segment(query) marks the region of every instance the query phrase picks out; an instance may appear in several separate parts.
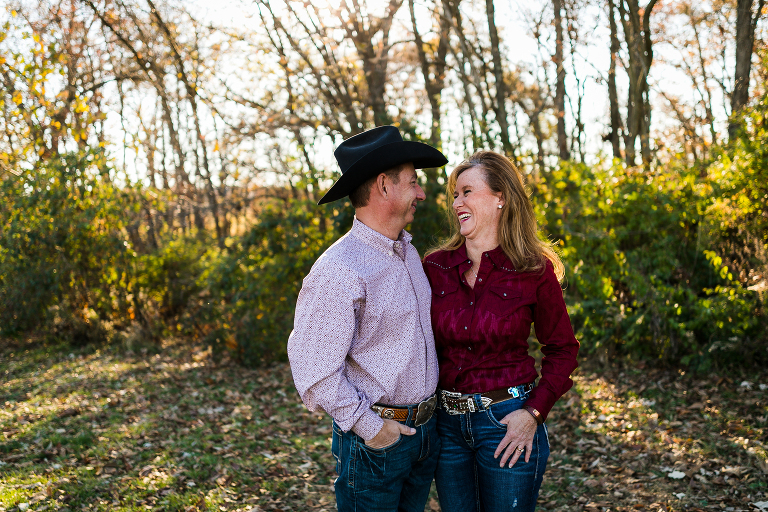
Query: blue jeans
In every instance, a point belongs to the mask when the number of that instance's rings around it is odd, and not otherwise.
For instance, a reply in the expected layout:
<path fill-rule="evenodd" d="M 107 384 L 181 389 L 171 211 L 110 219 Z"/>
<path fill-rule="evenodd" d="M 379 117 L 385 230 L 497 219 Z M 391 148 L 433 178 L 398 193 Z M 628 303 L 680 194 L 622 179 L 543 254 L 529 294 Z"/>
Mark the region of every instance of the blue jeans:
<path fill-rule="evenodd" d="M 414 436 L 401 435 L 399 440 L 389 447 L 378 449 L 367 447 L 363 439 L 352 432 L 344 432 L 333 422 L 332 451 L 337 463 L 336 470 L 338 477 L 334 482 L 338 511 L 343 512 L 424 512 L 436 466 L 441 443 L 436 431 L 436 416 L 434 415 L 427 423 L 417 428 Z M 407 425 L 412 427 L 415 410 L 411 412 Z"/>
<path fill-rule="evenodd" d="M 492 456 L 506 432 L 506 425 L 498 422 L 508 414 L 523 407 L 528 394 L 511 399 L 472 413 L 451 416 L 442 409 L 438 409 L 438 432 L 441 442 L 441 449 L 436 476 L 436 485 L 442 512 L 497 512 L 506 511 L 525 512 L 534 511 L 550 450 L 546 425 L 540 425 L 534 437 L 529 462 L 525 463 L 525 452 L 512 467 L 499 467 L 501 456 L 497 459 Z M 475 395 L 476 403 L 481 406 L 480 395 Z"/>

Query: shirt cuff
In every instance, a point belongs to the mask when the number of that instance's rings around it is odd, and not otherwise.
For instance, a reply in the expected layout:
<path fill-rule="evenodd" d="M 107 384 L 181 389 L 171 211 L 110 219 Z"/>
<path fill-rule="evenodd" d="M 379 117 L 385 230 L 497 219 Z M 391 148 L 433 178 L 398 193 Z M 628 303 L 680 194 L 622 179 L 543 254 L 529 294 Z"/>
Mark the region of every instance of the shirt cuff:
<path fill-rule="evenodd" d="M 363 414 L 352 427 L 352 431 L 362 438 L 366 441 L 372 439 L 379 433 L 383 426 L 383 419 L 370 409 L 363 413 Z"/>
<path fill-rule="evenodd" d="M 556 400 L 548 389 L 537 387 L 533 389 L 525 403 L 526 406 L 530 406 L 534 408 L 542 415 L 543 421 L 546 421 L 549 413 L 554 405 Z"/>

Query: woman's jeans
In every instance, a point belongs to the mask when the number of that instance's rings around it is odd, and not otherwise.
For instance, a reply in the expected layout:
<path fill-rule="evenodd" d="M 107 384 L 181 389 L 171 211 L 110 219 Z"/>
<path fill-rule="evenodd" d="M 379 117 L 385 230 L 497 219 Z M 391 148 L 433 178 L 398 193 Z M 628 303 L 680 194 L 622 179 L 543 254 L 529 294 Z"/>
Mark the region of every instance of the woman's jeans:
<path fill-rule="evenodd" d="M 442 444 L 436 475 L 436 485 L 442 512 L 497 512 L 506 511 L 525 512 L 534 511 L 550 451 L 547 431 L 545 425 L 540 425 L 534 437 L 529 462 L 525 462 L 526 453 L 522 453 L 513 467 L 509 468 L 509 459 L 503 468 L 499 466 L 502 455 L 497 459 L 492 456 L 506 432 L 506 425 L 499 423 L 507 414 L 522 408 L 528 394 L 491 405 L 489 409 L 457 415 L 450 415 L 441 408 L 437 410 L 438 420 L 437 429 Z M 475 395 L 475 403 L 480 404 L 480 395 Z"/>
<path fill-rule="evenodd" d="M 336 469 L 338 477 L 334 483 L 338 510 L 342 512 L 424 512 L 436 466 L 441 444 L 436 431 L 436 417 L 433 413 L 432 418 L 423 425 L 415 428 L 411 419 L 405 424 L 416 429 L 416 434 L 411 436 L 401 435 L 399 440 L 389 447 L 378 449 L 368 447 L 362 438 L 352 432 L 343 432 L 334 421 L 333 426 L 332 451 L 337 463 Z"/>

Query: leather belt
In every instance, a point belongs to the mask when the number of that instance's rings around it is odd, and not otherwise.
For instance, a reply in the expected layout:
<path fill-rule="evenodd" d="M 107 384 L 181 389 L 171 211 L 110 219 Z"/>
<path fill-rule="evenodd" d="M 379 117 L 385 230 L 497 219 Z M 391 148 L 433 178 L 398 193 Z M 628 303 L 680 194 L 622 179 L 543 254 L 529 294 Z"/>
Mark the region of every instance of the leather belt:
<path fill-rule="evenodd" d="M 406 406 L 394 406 L 378 403 L 371 406 L 372 410 L 383 419 L 391 419 L 403 423 L 408 421 L 411 410 L 414 410 L 414 426 L 418 427 L 426 423 L 431 417 L 436 406 L 437 400 L 436 394 L 432 396 L 416 405 Z"/>
<path fill-rule="evenodd" d="M 528 384 L 495 390 L 478 394 L 464 394 L 440 390 L 440 406 L 449 414 L 454 415 L 463 414 L 469 412 L 483 411 L 493 404 L 514 398 L 517 398 L 531 391 L 534 387 L 534 383 L 528 383 Z M 479 395 L 479 402 L 474 398 Z"/>

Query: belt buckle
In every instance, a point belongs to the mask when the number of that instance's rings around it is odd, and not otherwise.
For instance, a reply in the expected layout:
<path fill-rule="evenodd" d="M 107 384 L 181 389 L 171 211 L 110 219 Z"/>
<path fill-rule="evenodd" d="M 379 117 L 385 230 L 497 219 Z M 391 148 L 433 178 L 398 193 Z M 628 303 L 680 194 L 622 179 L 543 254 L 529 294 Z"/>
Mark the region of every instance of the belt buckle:
<path fill-rule="evenodd" d="M 522 395 L 521 394 L 517 386 L 513 387 L 508 388 L 507 392 L 514 398 L 517 398 Z"/>
<path fill-rule="evenodd" d="M 435 394 L 426 400 L 425 400 L 418 404 L 414 425 L 417 427 L 427 423 L 432 416 L 435 406 L 437 398 Z"/>
<path fill-rule="evenodd" d="M 393 409 L 380 406 L 376 405 L 370 406 L 381 418 L 386 419 L 393 419 L 395 415 L 395 411 Z"/>
<path fill-rule="evenodd" d="M 459 400 L 463 394 L 456 392 L 452 392 L 444 390 L 440 390 L 441 395 L 442 399 L 442 404 L 443 408 L 447 414 L 452 415 L 458 415 L 463 414 L 462 412 L 454 409 L 449 408 L 446 399 Z"/>

